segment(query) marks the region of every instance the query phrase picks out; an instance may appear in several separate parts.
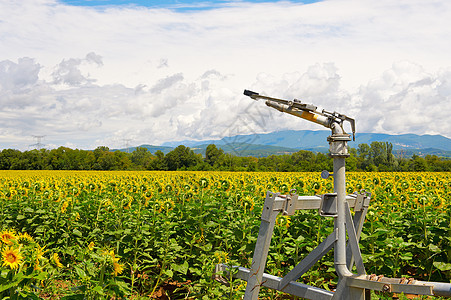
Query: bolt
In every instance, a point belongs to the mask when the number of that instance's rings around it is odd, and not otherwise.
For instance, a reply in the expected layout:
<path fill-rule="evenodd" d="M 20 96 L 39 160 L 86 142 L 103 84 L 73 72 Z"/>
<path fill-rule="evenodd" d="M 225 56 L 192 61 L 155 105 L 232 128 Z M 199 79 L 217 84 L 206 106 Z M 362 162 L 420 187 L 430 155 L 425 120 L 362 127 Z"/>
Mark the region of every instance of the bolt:
<path fill-rule="evenodd" d="M 385 292 L 389 292 L 391 288 L 390 289 L 390 285 L 386 284 L 384 284 L 383 288 L 382 286 L 382 291 Z"/>

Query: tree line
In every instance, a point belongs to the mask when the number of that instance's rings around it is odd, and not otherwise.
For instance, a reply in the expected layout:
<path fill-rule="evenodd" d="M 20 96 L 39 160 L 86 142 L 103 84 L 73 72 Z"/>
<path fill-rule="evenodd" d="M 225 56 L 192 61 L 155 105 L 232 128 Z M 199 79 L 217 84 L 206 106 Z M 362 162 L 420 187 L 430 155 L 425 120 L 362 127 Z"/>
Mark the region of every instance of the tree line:
<path fill-rule="evenodd" d="M 172 170 L 206 170 L 229 171 L 268 171 L 289 172 L 333 170 L 333 159 L 327 154 L 302 150 L 291 154 L 277 155 L 272 155 L 265 157 L 243 157 L 226 153 L 215 145 L 211 143 L 206 149 L 205 155 L 197 154 L 188 147 L 181 145 L 166 154 L 161 151 L 157 151 L 153 154 L 143 147 L 139 147 L 131 153 L 119 151 L 111 151 L 108 147 L 102 146 L 92 150 L 75 150 L 65 147 L 49 150 L 45 149 L 24 151 L 5 149 L 0 152 L 0 169 L 7 170 Z M 346 161 L 347 171 L 451 171 L 451 160 L 431 155 L 424 157 L 414 155 L 408 158 L 396 157 L 392 154 L 393 147 L 391 143 L 385 142 L 373 142 L 369 144 L 359 144 L 357 148 L 349 148 L 350 157 Z"/>

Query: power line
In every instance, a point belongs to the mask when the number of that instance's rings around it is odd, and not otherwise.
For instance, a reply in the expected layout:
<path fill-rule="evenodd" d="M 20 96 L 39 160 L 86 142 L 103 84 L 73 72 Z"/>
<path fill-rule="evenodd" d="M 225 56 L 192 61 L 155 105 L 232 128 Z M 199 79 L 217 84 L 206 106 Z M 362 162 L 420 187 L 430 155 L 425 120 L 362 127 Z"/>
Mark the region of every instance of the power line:
<path fill-rule="evenodd" d="M 46 137 L 44 136 L 46 135 L 32 135 L 34 136 L 32 137 L 36 139 L 36 143 L 34 144 L 29 145 L 32 147 L 36 147 L 37 150 L 43 149 L 42 148 L 46 145 L 41 143 L 42 138 Z"/>
<path fill-rule="evenodd" d="M 126 152 L 129 153 L 130 153 L 129 144 L 130 141 L 132 141 L 132 139 L 123 139 L 124 143 L 125 141 Z"/>

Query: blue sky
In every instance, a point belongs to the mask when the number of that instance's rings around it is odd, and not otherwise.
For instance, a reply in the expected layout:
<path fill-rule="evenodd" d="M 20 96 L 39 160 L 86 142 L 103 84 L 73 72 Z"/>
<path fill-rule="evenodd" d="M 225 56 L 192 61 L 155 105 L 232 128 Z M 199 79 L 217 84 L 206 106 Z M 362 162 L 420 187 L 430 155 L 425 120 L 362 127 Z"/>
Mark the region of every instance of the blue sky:
<path fill-rule="evenodd" d="M 127 139 L 129 145 L 154 144 L 189 139 L 204 140 L 239 134 L 262 133 L 288 129 L 306 129 L 319 130 L 323 128 L 267 108 L 264 103 L 252 101 L 243 95 L 243 89 L 249 89 L 270 96 L 288 99 L 296 98 L 329 111 L 337 111 L 355 118 L 357 132 L 435 134 L 451 137 L 451 39 L 451 1 L 389 0 L 327 0 L 316 2 L 278 2 L 210 1 L 208 8 L 196 9 L 198 2 L 175 1 L 142 5 L 137 2 L 109 1 L 83 1 L 87 6 L 74 1 L 46 0 L 7 0 L 0 3 L 0 148 L 28 149 L 36 142 L 33 136 L 45 136 L 41 142 L 49 148 L 64 146 L 91 150 L 100 145 L 121 149 Z"/>
<path fill-rule="evenodd" d="M 211 1 L 179 0 L 158 0 L 160 1 L 150 0 L 133 1 L 123 0 L 65 0 L 60 2 L 71 5 L 80 6 L 139 6 L 153 8 L 170 8 L 179 10 L 200 9 L 210 9 L 228 4 L 232 1 L 219 1 L 215 0 Z M 264 0 L 250 0 L 248 1 L 233 1 L 236 2 L 263 3 L 277 2 L 278 1 Z M 291 1 L 295 2 L 307 4 L 311 3 L 320 2 L 313 0 L 306 0 L 304 1 Z"/>

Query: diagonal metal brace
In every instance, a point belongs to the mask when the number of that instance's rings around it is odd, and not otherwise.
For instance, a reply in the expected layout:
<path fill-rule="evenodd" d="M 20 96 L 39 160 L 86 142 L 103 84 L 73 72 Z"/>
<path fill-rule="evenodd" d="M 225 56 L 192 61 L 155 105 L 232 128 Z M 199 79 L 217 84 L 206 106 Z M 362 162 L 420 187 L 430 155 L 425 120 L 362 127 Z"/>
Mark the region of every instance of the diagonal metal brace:
<path fill-rule="evenodd" d="M 279 290 L 283 290 L 291 281 L 295 281 L 299 278 L 306 272 L 320 259 L 332 249 L 337 238 L 335 231 L 334 231 L 299 263 L 287 274 L 282 279 L 279 284 Z"/>
<path fill-rule="evenodd" d="M 348 245 L 349 245 L 352 252 L 353 257 L 355 261 L 358 274 L 361 275 L 367 274 L 366 273 L 365 269 L 358 242 L 359 240 L 356 233 L 355 227 L 353 226 L 353 222 L 350 211 L 349 206 L 347 202 L 345 202 L 346 227 L 346 229 L 348 233 Z"/>

